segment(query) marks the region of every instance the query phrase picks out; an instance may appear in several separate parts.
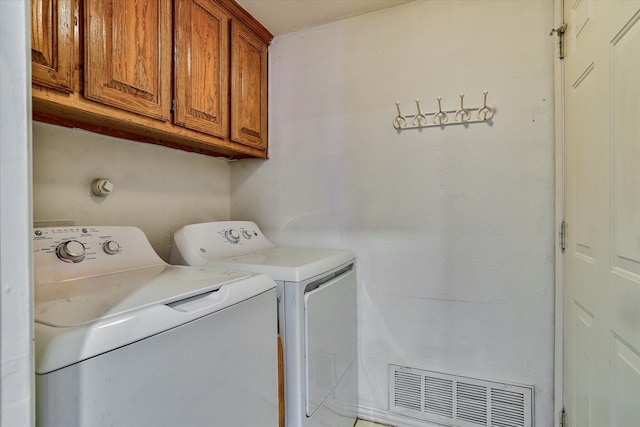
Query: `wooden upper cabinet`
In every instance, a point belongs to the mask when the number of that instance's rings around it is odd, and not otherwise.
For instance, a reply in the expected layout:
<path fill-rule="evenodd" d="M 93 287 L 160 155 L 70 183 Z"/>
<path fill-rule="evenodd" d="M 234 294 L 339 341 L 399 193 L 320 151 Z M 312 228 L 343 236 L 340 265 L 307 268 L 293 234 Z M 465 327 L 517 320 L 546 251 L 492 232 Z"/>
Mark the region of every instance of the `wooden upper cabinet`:
<path fill-rule="evenodd" d="M 242 24 L 236 21 L 232 21 L 231 46 L 231 140 L 246 145 L 266 150 L 267 144 L 267 44 Z"/>
<path fill-rule="evenodd" d="M 69 127 L 77 127 L 104 134 L 227 158 L 267 157 L 267 47 L 273 36 L 234 0 L 31 0 L 31 9 L 33 82 L 32 93 L 34 119 Z"/>
<path fill-rule="evenodd" d="M 171 49 L 171 2 L 166 0 L 85 0 L 85 85 L 84 96 L 95 101 L 163 121 L 167 121 L 170 115 Z"/>
<path fill-rule="evenodd" d="M 174 91 L 175 95 L 174 114 L 174 123 L 178 125 L 222 138 L 228 137 L 229 121 L 228 79 L 229 73 L 229 35 L 228 28 L 229 16 L 210 0 L 174 0 Z"/>
<path fill-rule="evenodd" d="M 31 38 L 32 60 L 32 78 L 34 83 L 70 93 L 73 89 L 74 20 L 75 0 L 31 0 Z"/>

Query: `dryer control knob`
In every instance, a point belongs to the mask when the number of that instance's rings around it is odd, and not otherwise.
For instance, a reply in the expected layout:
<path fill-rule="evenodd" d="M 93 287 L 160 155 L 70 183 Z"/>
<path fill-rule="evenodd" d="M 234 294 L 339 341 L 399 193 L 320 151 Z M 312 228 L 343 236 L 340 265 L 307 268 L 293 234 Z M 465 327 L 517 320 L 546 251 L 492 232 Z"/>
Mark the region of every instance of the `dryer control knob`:
<path fill-rule="evenodd" d="M 56 249 L 56 253 L 58 258 L 66 262 L 70 262 L 75 263 L 81 262 L 85 257 L 85 249 L 84 245 L 80 242 L 76 240 L 70 240 L 60 244 Z"/>
<path fill-rule="evenodd" d="M 249 239 L 251 239 L 253 237 L 253 233 L 249 230 L 245 230 L 247 229 L 243 230 L 242 229 L 242 234 L 244 238 Z"/>
<path fill-rule="evenodd" d="M 225 238 L 232 243 L 238 243 L 240 239 L 240 235 L 237 230 L 233 229 L 230 229 L 225 231 Z"/>
<path fill-rule="evenodd" d="M 111 255 L 117 254 L 120 248 L 118 242 L 111 240 L 109 241 L 108 241 L 103 244 L 103 249 L 106 254 Z"/>

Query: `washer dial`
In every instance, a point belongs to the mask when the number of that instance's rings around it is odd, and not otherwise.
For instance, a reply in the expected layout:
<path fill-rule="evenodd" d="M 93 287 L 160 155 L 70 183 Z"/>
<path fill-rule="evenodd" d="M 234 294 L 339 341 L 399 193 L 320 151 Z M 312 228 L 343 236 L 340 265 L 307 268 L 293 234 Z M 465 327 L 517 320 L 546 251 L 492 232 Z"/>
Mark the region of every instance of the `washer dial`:
<path fill-rule="evenodd" d="M 103 249 L 106 254 L 111 255 L 117 254 L 120 248 L 118 242 L 112 240 L 108 240 L 110 241 L 106 241 L 103 245 Z"/>
<path fill-rule="evenodd" d="M 247 239 L 251 239 L 253 237 L 253 233 L 249 230 L 244 229 L 242 232 L 243 237 Z"/>
<path fill-rule="evenodd" d="M 85 257 L 85 249 L 84 245 L 80 242 L 76 240 L 70 240 L 60 244 L 56 249 L 56 253 L 58 258 L 66 262 L 77 263 L 83 261 Z"/>

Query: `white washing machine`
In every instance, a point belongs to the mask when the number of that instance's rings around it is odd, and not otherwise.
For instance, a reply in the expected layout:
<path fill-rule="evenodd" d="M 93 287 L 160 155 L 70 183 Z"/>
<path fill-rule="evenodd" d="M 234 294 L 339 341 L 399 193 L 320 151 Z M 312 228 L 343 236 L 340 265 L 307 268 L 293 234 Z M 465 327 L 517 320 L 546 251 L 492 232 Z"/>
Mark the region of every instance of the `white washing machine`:
<path fill-rule="evenodd" d="M 277 338 L 276 284 L 264 275 L 168 265 L 157 256 L 142 231 L 133 227 L 82 227 L 42 228 L 34 230 L 36 384 L 36 422 L 39 427 L 162 426 L 201 426 L 234 427 L 278 426 Z"/>
<path fill-rule="evenodd" d="M 352 427 L 356 421 L 357 407 L 356 342 L 356 287 L 354 254 L 346 250 L 336 250 L 278 247 L 269 242 L 254 222 L 246 221 L 229 221 L 188 225 L 175 232 L 171 258 L 171 263 L 268 274 L 278 285 L 279 330 L 284 344 L 285 408 L 285 426 L 290 427 Z"/>

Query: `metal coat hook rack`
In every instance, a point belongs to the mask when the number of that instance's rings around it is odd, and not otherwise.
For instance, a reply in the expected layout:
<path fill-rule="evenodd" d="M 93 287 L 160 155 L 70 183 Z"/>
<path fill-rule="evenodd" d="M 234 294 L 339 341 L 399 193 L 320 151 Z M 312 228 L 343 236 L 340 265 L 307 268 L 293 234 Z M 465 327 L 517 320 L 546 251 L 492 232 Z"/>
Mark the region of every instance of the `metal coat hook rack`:
<path fill-rule="evenodd" d="M 443 110 L 442 105 L 442 98 L 438 95 L 437 100 L 438 110 L 433 112 L 425 113 L 421 112 L 420 99 L 416 99 L 417 114 L 409 115 L 402 115 L 400 107 L 400 101 L 396 102 L 396 106 L 398 114 L 393 123 L 394 128 L 399 131 L 407 129 L 416 129 L 420 128 L 484 122 L 491 120 L 494 114 L 494 109 L 487 104 L 488 90 L 483 92 L 484 98 L 484 102 L 482 107 L 468 108 L 464 106 L 464 93 L 460 93 L 460 107 L 454 110 Z"/>

